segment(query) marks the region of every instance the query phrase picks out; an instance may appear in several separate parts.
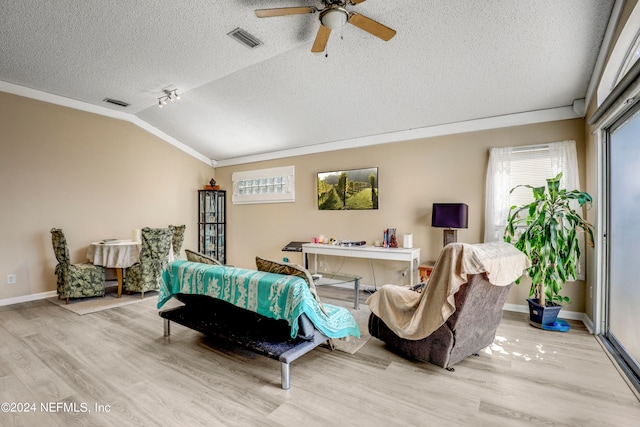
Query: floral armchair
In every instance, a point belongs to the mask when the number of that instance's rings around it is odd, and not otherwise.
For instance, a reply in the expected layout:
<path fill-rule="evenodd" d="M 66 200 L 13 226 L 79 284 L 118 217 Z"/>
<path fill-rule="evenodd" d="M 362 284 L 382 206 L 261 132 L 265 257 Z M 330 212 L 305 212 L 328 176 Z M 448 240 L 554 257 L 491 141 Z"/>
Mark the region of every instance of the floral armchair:
<path fill-rule="evenodd" d="M 52 228 L 50 231 L 52 235 L 52 243 L 55 255 L 58 262 L 55 268 L 55 273 L 57 276 L 57 288 L 58 298 L 66 298 L 67 305 L 70 298 L 76 298 L 100 296 L 105 296 L 105 271 L 104 267 L 94 265 L 90 263 L 71 264 L 66 238 L 62 229 Z"/>
<path fill-rule="evenodd" d="M 167 227 L 173 231 L 172 244 L 174 259 L 180 259 L 180 252 L 183 244 L 186 225 L 174 226 L 175 225 L 170 225 Z"/>
<path fill-rule="evenodd" d="M 128 292 L 140 292 L 143 299 L 145 290 L 146 291 L 159 289 L 162 272 L 168 262 L 169 253 L 172 246 L 173 231 L 169 228 L 153 228 L 144 227 L 141 232 L 142 238 L 142 246 L 140 256 L 140 262 L 128 267 L 125 272 L 124 290 Z"/>

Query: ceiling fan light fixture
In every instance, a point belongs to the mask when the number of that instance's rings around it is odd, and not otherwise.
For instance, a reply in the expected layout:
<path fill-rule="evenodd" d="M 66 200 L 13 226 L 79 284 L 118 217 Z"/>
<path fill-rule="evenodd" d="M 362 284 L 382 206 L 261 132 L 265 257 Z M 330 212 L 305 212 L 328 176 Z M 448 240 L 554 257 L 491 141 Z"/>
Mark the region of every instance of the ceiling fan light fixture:
<path fill-rule="evenodd" d="M 349 13 L 343 8 L 339 7 L 334 7 L 324 11 L 320 16 L 320 19 L 323 25 L 333 30 L 340 29 L 345 25 L 348 20 Z"/>

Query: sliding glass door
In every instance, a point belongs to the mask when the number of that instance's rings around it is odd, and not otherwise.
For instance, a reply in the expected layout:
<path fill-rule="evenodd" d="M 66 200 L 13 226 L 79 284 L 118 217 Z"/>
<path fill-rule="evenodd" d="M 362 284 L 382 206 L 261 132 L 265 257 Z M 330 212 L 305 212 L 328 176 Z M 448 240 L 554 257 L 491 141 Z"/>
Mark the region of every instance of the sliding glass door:
<path fill-rule="evenodd" d="M 640 106 L 636 105 L 633 109 L 618 120 L 608 131 L 607 148 L 606 154 L 607 160 L 607 252 L 608 275 L 607 273 L 606 319 L 605 338 L 614 349 L 619 361 L 632 381 L 640 379 L 640 141 Z"/>

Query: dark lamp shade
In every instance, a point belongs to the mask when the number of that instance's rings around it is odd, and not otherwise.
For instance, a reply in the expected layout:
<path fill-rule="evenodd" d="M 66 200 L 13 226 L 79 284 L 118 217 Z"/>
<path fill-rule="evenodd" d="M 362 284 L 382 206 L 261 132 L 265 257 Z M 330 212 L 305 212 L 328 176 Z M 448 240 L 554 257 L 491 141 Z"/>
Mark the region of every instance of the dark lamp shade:
<path fill-rule="evenodd" d="M 468 228 L 468 206 L 463 203 L 433 203 L 432 224 L 433 227 L 451 228 Z"/>

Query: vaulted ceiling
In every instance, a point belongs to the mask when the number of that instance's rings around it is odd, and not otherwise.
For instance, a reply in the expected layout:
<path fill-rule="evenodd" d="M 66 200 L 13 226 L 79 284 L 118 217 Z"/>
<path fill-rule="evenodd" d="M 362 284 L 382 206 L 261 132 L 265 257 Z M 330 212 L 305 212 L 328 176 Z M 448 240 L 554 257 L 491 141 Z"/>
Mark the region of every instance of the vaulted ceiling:
<path fill-rule="evenodd" d="M 349 23 L 340 30 L 333 30 L 324 53 L 310 52 L 319 27 L 318 13 L 264 18 L 255 17 L 254 9 L 296 6 L 324 7 L 321 1 L 295 0 L 136 0 L 3 0 L 0 15 L 0 82 L 96 106 L 95 110 L 128 116 L 212 160 L 229 164 L 267 153 L 272 156 L 298 149 L 319 150 L 324 146 L 339 147 L 348 141 L 500 116 L 570 107 L 577 100 L 585 97 L 614 2 L 610 0 L 370 0 L 346 7 L 396 30 L 396 36 L 386 42 Z M 226 34 L 237 28 L 244 29 L 264 44 L 251 50 Z M 165 89 L 177 89 L 181 99 L 158 109 L 158 99 Z M 126 108 L 105 102 L 105 97 L 130 103 Z"/>

